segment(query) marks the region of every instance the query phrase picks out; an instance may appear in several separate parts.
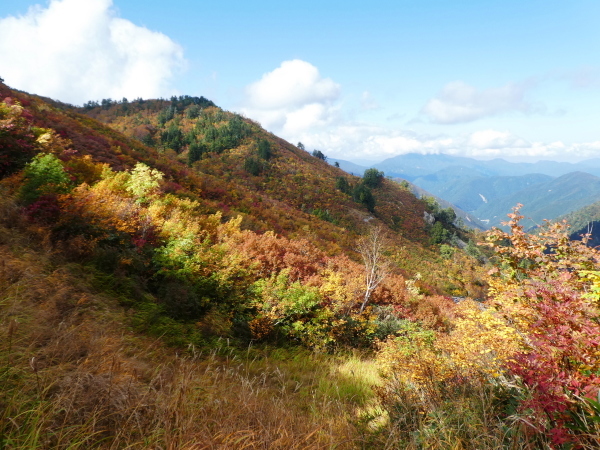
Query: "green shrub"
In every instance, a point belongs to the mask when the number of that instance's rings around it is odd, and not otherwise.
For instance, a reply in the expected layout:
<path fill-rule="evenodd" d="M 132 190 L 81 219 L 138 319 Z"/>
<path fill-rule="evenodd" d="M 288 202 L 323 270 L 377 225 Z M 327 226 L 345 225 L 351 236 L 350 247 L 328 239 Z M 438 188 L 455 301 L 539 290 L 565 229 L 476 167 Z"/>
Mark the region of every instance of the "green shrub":
<path fill-rule="evenodd" d="M 322 151 L 318 150 L 314 149 L 316 150 L 313 150 L 312 155 L 313 156 L 324 161 L 328 160 L 327 159 L 327 157 Z"/>
<path fill-rule="evenodd" d="M 52 154 L 44 154 L 43 153 L 35 156 L 31 162 L 27 164 L 24 170 L 24 182 L 20 191 L 20 196 L 24 203 L 28 205 L 34 202 L 43 195 L 67 193 L 72 187 L 72 183 L 61 162 L 57 157 Z"/>
<path fill-rule="evenodd" d="M 451 259 L 455 252 L 455 248 L 451 246 L 446 244 L 442 244 L 440 247 L 440 255 L 445 259 Z"/>
<path fill-rule="evenodd" d="M 208 146 L 203 142 L 192 142 L 189 146 L 188 161 L 190 165 L 197 161 L 202 159 L 202 155 L 208 152 L 209 150 Z"/>
<path fill-rule="evenodd" d="M 440 221 L 436 221 L 431 228 L 430 233 L 430 242 L 433 244 L 440 244 L 444 243 L 448 241 L 450 237 L 450 231 L 446 230 Z"/>
<path fill-rule="evenodd" d="M 351 187 L 346 178 L 342 176 L 336 178 L 336 188 L 342 192 L 346 194 L 350 194 L 351 192 Z"/>
<path fill-rule="evenodd" d="M 257 158 L 253 157 L 247 157 L 244 163 L 244 169 L 249 173 L 255 176 L 257 176 L 262 172 L 263 168 L 261 163 Z"/>

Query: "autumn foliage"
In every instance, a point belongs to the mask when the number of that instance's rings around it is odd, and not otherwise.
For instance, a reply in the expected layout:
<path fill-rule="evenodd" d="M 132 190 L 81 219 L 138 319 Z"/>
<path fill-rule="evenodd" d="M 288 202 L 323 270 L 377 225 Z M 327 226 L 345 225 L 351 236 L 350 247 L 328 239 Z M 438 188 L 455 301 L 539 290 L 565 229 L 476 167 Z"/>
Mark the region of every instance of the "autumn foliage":
<path fill-rule="evenodd" d="M 474 256 L 457 248 L 433 244 L 422 215 L 428 206 L 378 172 L 360 180 L 261 130 L 254 122 L 216 108 L 212 103 L 189 97 L 155 102 L 88 104 L 86 111 L 112 125 L 111 129 L 67 106 L 53 105 L 20 93 L 20 100 L 8 99 L 0 104 L 1 190 L 14 206 L 9 207 L 11 222 L 53 258 L 54 264 L 80 268 L 98 293 L 117 299 L 133 328 L 179 348 L 202 348 L 226 337 L 242 345 L 294 345 L 325 354 L 351 348 L 374 352 L 385 382 L 377 390 L 378 400 L 404 448 L 443 448 L 435 427 L 448 419 L 448 442 L 471 442 L 485 426 L 486 436 L 500 436 L 500 429 L 511 429 L 499 441 L 481 441 L 480 448 L 492 448 L 498 442 L 554 448 L 591 446 L 598 440 L 598 390 L 600 386 L 600 271 L 600 253 L 582 241 L 569 241 L 566 224 L 550 225 L 535 235 L 523 231 L 518 208 L 509 217 L 510 233 L 492 229 L 486 236 L 488 249 Z M 367 187 L 374 201 L 368 205 L 352 194 Z M 480 407 L 483 423 L 468 415 Z M 459 416 L 464 425 L 449 424 Z"/>

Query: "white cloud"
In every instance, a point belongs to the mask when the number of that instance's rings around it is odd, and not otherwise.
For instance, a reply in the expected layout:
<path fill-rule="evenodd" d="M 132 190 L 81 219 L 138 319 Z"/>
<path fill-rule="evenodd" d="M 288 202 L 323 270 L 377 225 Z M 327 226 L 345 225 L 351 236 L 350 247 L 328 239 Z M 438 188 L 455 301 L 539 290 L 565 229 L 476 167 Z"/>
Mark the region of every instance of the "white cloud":
<path fill-rule="evenodd" d="M 284 62 L 277 68 L 246 88 L 246 99 L 241 112 L 258 121 L 266 128 L 293 143 L 302 142 L 308 150 L 319 149 L 331 158 L 378 161 L 401 154 L 410 153 L 438 154 L 442 153 L 486 159 L 499 157 L 510 159 L 533 160 L 539 159 L 578 160 L 600 155 L 600 142 L 569 144 L 561 142 L 531 142 L 506 130 L 485 129 L 447 135 L 430 135 L 389 126 L 376 125 L 349 120 L 343 113 L 343 102 L 340 85 L 328 78 L 323 78 L 316 67 L 305 61 L 295 60 Z M 442 93 L 428 104 L 430 119 L 445 123 L 464 121 L 515 110 L 525 112 L 537 111 L 536 107 L 525 100 L 526 92 L 536 83 L 528 82 L 480 91 L 463 83 L 453 83 L 445 87 Z M 368 90 L 361 95 L 362 106 L 376 106 Z"/>
<path fill-rule="evenodd" d="M 246 88 L 246 98 L 241 111 L 250 117 L 257 120 L 266 128 L 288 138 L 303 131 L 329 125 L 336 120 L 339 107 L 336 102 L 340 95 L 340 86 L 328 78 L 323 78 L 316 67 L 309 63 L 301 60 L 285 61 L 276 69 L 263 75 L 259 81 L 253 83 Z"/>
<path fill-rule="evenodd" d="M 52 97 L 59 100 L 79 104 L 89 99 L 151 97 L 168 96 L 175 92 L 169 85 L 171 77 L 185 66 L 182 48 L 165 35 L 134 24 L 127 20 L 117 17 L 112 7 L 112 0 L 52 0 L 46 8 L 38 5 L 31 7 L 24 16 L 0 18 L 0 74 L 8 85 L 30 92 Z"/>
<path fill-rule="evenodd" d="M 507 112 L 516 111 L 527 113 L 540 109 L 526 100 L 526 94 L 536 83 L 532 81 L 521 83 L 510 83 L 501 87 L 479 90 L 461 81 L 456 81 L 446 85 L 436 97 L 428 101 L 422 111 L 432 122 L 442 124 L 452 124 L 469 122 Z"/>
<path fill-rule="evenodd" d="M 522 148 L 527 147 L 530 145 L 524 140 L 506 131 L 503 132 L 495 130 L 481 130 L 471 134 L 468 141 L 470 147 L 477 149 L 492 149 L 515 148 Z"/>
<path fill-rule="evenodd" d="M 378 161 L 401 154 L 409 153 L 438 154 L 442 153 L 483 159 L 502 158 L 510 160 L 522 160 L 533 161 L 544 159 L 567 161 L 576 161 L 589 158 L 600 157 L 600 141 L 595 142 L 567 144 L 561 141 L 551 142 L 530 142 L 509 132 L 488 129 L 455 136 L 432 136 L 394 130 L 387 128 L 356 124 L 344 124 L 314 133 L 308 132 L 297 137 L 308 148 L 319 148 L 328 156 L 341 159 L 366 159 Z"/>
<path fill-rule="evenodd" d="M 585 89 L 586 88 L 596 88 L 600 87 L 600 67 L 586 66 L 571 71 L 565 72 L 559 75 L 559 79 L 565 80 L 569 82 L 573 88 Z"/>
<path fill-rule="evenodd" d="M 327 155 L 335 158 L 352 160 L 354 158 L 379 160 L 405 153 L 453 153 L 460 150 L 459 141 L 446 136 L 426 136 L 404 131 L 394 130 L 384 127 L 361 124 L 346 123 L 314 132 L 309 131 L 297 136 L 297 140 L 303 142 L 307 148 L 319 148 Z"/>

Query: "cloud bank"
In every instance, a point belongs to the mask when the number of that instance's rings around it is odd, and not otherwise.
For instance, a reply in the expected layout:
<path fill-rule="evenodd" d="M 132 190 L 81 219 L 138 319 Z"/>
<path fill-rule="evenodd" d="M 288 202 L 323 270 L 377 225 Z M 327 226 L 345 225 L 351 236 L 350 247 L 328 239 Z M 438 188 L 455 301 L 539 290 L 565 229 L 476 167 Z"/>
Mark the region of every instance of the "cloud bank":
<path fill-rule="evenodd" d="M 507 130 L 485 129 L 451 135 L 430 135 L 391 127 L 371 125 L 350 120 L 343 115 L 341 86 L 329 78 L 324 78 L 316 67 L 303 60 L 284 61 L 279 67 L 263 75 L 261 79 L 247 86 L 245 101 L 241 111 L 249 117 L 259 121 L 264 127 L 293 143 L 302 142 L 308 150 L 319 149 L 331 157 L 342 159 L 358 159 L 378 161 L 400 154 L 413 152 L 420 153 L 443 153 L 487 159 L 498 157 L 525 160 L 550 159 L 573 161 L 596 156 L 600 150 L 600 142 L 567 144 L 562 142 L 532 142 Z M 440 123 L 455 123 L 473 121 L 485 117 L 511 111 L 531 112 L 540 110 L 525 99 L 528 90 L 535 86 L 535 82 L 514 83 L 498 88 L 478 90 L 464 83 L 458 82 L 448 84 L 437 97 L 430 101 L 424 110 L 431 120 Z M 367 90 L 361 96 L 361 109 L 368 110 L 378 107 Z"/>
<path fill-rule="evenodd" d="M 461 81 L 456 81 L 446 85 L 438 95 L 427 102 L 422 111 L 432 122 L 440 124 L 453 124 L 470 122 L 504 113 L 516 111 L 527 113 L 535 111 L 539 109 L 526 100 L 526 93 L 535 86 L 535 82 L 511 83 L 501 87 L 479 90 Z"/>
<path fill-rule="evenodd" d="M 451 136 L 447 135 L 435 136 L 400 130 L 356 124 L 344 124 L 331 129 L 308 133 L 296 137 L 292 142 L 302 141 L 308 149 L 318 148 L 328 156 L 340 159 L 361 159 L 379 161 L 401 154 L 411 153 L 432 154 L 447 154 L 483 159 L 504 158 L 509 160 L 534 161 L 545 159 L 571 162 L 597 157 L 600 153 L 600 142 L 565 143 L 561 141 L 547 142 L 530 142 L 523 138 L 506 131 L 489 129 Z"/>
<path fill-rule="evenodd" d="M 24 16 L 0 18 L 0 74 L 8 84 L 16 88 L 51 97 L 61 101 L 79 104 L 91 99 L 153 97 L 168 96 L 175 92 L 169 83 L 173 76 L 185 66 L 182 48 L 165 35 L 136 25 L 129 21 L 118 17 L 112 6 L 112 0 L 52 0 L 46 8 L 37 5 L 30 8 Z"/>

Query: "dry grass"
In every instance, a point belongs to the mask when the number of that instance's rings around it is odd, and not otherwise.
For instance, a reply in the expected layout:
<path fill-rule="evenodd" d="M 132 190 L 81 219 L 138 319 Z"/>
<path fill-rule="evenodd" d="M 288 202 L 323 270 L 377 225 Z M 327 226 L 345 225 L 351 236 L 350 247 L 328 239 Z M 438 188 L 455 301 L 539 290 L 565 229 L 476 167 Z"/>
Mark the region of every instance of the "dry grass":
<path fill-rule="evenodd" d="M 232 449 L 361 448 L 361 438 L 354 424 L 354 410 L 372 394 L 360 380 L 335 369 L 335 360 L 298 351 L 249 349 L 244 353 L 229 349 L 224 341 L 221 347 L 202 353 L 190 348 L 178 355 L 176 350 L 164 347 L 160 341 L 136 334 L 126 328 L 127 317 L 115 300 L 98 295 L 66 266 L 53 267 L 51 255 L 29 249 L 4 227 L 0 232 L 0 303 L 0 448 L 103 448 Z"/>

